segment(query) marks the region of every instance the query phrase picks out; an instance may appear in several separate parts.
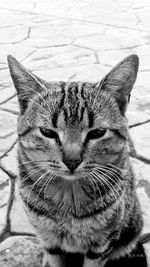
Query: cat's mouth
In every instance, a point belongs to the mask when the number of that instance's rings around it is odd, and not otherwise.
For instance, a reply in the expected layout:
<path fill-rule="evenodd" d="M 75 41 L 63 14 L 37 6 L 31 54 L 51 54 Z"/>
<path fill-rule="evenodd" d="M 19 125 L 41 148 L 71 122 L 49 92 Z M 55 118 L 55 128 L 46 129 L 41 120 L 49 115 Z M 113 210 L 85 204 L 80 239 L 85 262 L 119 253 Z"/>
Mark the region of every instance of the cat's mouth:
<path fill-rule="evenodd" d="M 77 168 L 72 174 L 69 169 L 63 169 L 57 170 L 56 175 L 57 176 L 69 181 L 77 180 L 82 179 L 87 178 L 87 176 L 91 178 L 92 176 L 93 178 L 93 174 L 92 174 L 93 172 L 95 176 L 95 173 L 94 173 L 96 169 L 95 166 L 94 166 L 90 164 L 90 165 L 85 166 L 81 168 L 82 167 Z M 105 172 L 106 171 L 105 169 L 101 169 L 101 173 Z M 98 174 L 98 171 L 97 172 Z"/>
<path fill-rule="evenodd" d="M 70 173 L 70 171 L 68 170 L 64 170 L 66 171 L 61 171 L 60 175 L 59 173 L 58 175 L 64 179 L 68 180 L 72 180 L 84 178 L 86 175 L 87 174 L 82 171 L 75 171 L 74 173 Z"/>
<path fill-rule="evenodd" d="M 71 172 L 68 168 L 64 168 L 62 167 L 61 169 L 57 170 L 57 175 L 67 180 L 72 180 L 77 179 L 86 178 L 87 176 L 94 168 L 93 164 L 89 164 L 85 165 L 81 163 L 74 171 L 75 172 Z"/>

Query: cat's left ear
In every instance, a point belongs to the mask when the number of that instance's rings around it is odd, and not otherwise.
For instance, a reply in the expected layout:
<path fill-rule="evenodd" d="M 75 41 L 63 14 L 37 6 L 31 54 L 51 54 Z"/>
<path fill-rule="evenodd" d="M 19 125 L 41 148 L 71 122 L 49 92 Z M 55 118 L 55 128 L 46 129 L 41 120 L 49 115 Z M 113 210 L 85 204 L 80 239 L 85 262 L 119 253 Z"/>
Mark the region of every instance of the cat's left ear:
<path fill-rule="evenodd" d="M 10 54 L 7 58 L 8 60 L 8 64 L 11 76 L 15 87 L 17 92 L 18 98 L 19 103 L 21 112 L 23 114 L 27 107 L 30 99 L 35 95 L 39 95 L 40 93 L 43 89 L 44 88 L 43 81 L 38 77 L 32 73 L 21 64 L 13 57 Z"/>
<path fill-rule="evenodd" d="M 116 98 L 119 105 L 122 113 L 124 113 L 126 109 L 127 104 L 129 101 L 131 91 L 136 80 L 138 69 L 139 63 L 139 59 L 137 55 L 134 54 L 127 57 L 111 70 L 105 77 L 102 81 L 101 84 L 101 89 L 104 90 L 109 91 Z"/>

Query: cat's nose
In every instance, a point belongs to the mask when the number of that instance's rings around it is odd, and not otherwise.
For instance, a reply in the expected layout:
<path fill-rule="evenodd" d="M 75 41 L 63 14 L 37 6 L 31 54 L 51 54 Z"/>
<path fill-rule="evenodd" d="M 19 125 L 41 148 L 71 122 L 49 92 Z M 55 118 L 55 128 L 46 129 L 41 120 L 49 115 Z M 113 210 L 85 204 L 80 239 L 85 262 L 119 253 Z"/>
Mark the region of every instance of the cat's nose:
<path fill-rule="evenodd" d="M 73 173 L 78 166 L 79 166 L 82 161 L 82 159 L 81 158 L 74 160 L 68 160 L 70 159 L 63 158 L 63 160 L 62 160 L 65 165 L 67 166 L 71 173 L 72 175 Z"/>
<path fill-rule="evenodd" d="M 67 166 L 71 173 L 73 173 L 75 170 L 79 165 L 82 162 L 81 149 L 77 144 L 67 144 L 64 148 L 62 160 L 65 165 Z"/>

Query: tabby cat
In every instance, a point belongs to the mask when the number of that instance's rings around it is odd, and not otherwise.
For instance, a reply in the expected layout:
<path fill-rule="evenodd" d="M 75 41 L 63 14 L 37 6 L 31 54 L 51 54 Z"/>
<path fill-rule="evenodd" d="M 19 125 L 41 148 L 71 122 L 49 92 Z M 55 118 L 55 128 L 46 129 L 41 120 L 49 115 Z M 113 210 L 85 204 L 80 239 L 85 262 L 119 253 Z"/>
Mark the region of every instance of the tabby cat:
<path fill-rule="evenodd" d="M 18 121 L 18 134 L 19 138 L 18 151 L 18 163 L 20 175 L 19 182 L 20 194 L 30 221 L 42 242 L 43 248 L 45 253 L 43 266 L 58 267 L 92 267 L 133 266 L 137 264 L 141 266 L 147 266 L 145 253 L 140 240 L 140 235 L 143 223 L 139 204 L 135 190 L 135 179 L 128 153 L 128 127 L 125 113 L 131 91 L 137 76 L 139 61 L 137 55 L 130 55 L 122 61 L 114 68 L 99 82 L 94 83 L 84 82 L 47 82 L 41 79 L 26 69 L 12 56 L 8 56 L 8 62 L 12 80 L 17 91 L 20 110 L 20 115 Z"/>

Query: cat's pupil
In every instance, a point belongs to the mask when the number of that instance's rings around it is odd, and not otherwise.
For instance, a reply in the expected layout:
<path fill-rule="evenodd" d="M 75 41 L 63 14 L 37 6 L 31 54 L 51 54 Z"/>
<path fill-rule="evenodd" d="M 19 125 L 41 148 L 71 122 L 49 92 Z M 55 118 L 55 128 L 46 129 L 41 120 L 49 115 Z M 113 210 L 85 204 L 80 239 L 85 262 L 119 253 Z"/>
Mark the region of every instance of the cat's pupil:
<path fill-rule="evenodd" d="M 43 135 L 48 138 L 57 139 L 59 138 L 57 133 L 55 131 L 45 128 L 40 127 L 40 131 L 42 134 Z"/>
<path fill-rule="evenodd" d="M 86 139 L 88 140 L 100 138 L 100 137 L 104 136 L 104 135 L 106 132 L 106 130 L 95 129 L 95 130 L 90 131 L 87 135 Z"/>

